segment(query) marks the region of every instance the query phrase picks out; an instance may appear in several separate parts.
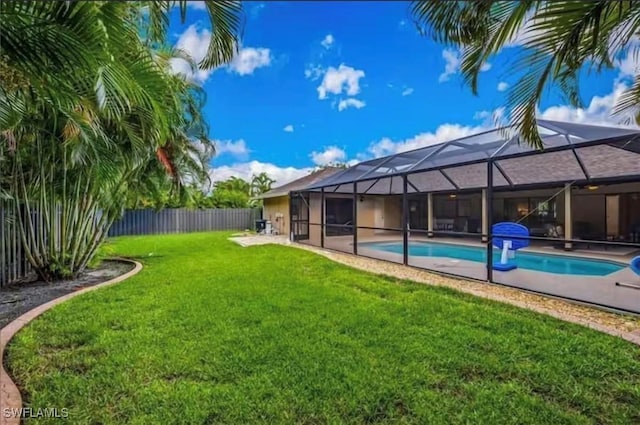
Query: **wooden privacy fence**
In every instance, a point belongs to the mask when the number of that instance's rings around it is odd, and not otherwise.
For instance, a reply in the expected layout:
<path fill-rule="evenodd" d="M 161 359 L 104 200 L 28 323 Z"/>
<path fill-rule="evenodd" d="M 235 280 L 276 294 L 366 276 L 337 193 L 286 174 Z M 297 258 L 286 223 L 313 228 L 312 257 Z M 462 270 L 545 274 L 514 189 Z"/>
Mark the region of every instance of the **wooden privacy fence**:
<path fill-rule="evenodd" d="M 109 232 L 109 236 L 155 234 L 223 230 L 235 230 L 254 229 L 255 221 L 261 218 L 261 209 L 208 209 L 200 210 L 178 209 L 168 209 L 159 211 L 151 210 L 127 210 L 122 219 L 114 223 Z M 32 267 L 25 255 L 20 234 L 18 212 L 14 203 L 0 201 L 0 287 L 4 286 L 9 283 L 33 276 L 34 272 Z M 53 234 L 46 234 L 46 239 L 53 238 L 53 243 L 59 243 L 59 218 L 56 213 L 53 217 Z M 35 211 L 32 211 L 31 221 L 33 226 L 39 227 L 44 226 L 43 217 Z M 27 218 L 22 211 L 26 223 Z"/>
<path fill-rule="evenodd" d="M 197 210 L 180 208 L 178 209 L 166 209 L 158 211 L 152 210 L 127 210 L 121 220 L 114 223 L 109 232 L 109 236 L 158 234 L 169 233 L 180 233 L 204 231 L 254 229 L 255 221 L 261 218 L 261 209 L 257 208 L 231 209 L 205 209 Z"/>

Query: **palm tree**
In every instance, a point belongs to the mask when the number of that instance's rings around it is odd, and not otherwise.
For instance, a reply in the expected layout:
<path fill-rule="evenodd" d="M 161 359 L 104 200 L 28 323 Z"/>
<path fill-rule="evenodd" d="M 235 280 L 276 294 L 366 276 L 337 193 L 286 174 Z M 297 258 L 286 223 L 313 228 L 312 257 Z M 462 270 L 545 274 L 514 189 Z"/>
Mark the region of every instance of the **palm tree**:
<path fill-rule="evenodd" d="M 41 102 L 65 113 L 72 113 L 85 98 L 97 98 L 97 106 L 112 116 L 127 113 L 131 104 L 142 99 L 144 95 L 135 84 L 130 84 L 132 71 L 113 59 L 113 53 L 125 51 L 133 38 L 145 33 L 146 38 L 142 42 L 154 47 L 164 44 L 171 9 L 177 4 L 180 8 L 182 20 L 186 17 L 187 1 L 110 2 L 106 1 L 44 2 L 25 0 L 3 0 L 0 4 L 0 19 L 2 26 L 0 33 L 0 131 L 11 130 L 31 102 Z M 212 34 L 207 54 L 199 66 L 206 69 L 216 67 L 231 60 L 237 52 L 238 37 L 242 29 L 242 11 L 240 2 L 206 0 L 212 30 Z M 122 26 L 125 21 L 130 25 Z"/>
<path fill-rule="evenodd" d="M 413 15 L 420 31 L 431 36 L 438 41 L 462 50 L 461 73 L 474 94 L 478 94 L 478 78 L 484 63 L 504 48 L 516 42 L 521 45 L 521 52 L 508 71 L 519 76 L 518 82 L 512 85 L 507 97 L 510 123 L 526 142 L 538 147 L 543 147 L 536 124 L 536 111 L 544 91 L 551 86 L 558 87 L 572 106 L 582 107 L 579 91 L 579 73 L 586 68 L 597 72 L 613 67 L 615 60 L 627 54 L 637 54 L 638 45 L 630 42 L 637 38 L 640 25 L 640 2 L 599 0 L 582 2 L 569 0 L 547 1 L 532 0 L 512 1 L 484 0 L 480 1 L 414 1 L 411 6 Z M 636 74 L 633 84 L 620 99 L 614 110 L 619 117 L 640 122 L 640 74 Z"/>
<path fill-rule="evenodd" d="M 205 56 L 199 65 L 203 69 L 211 69 L 231 61 L 237 53 L 239 42 L 239 35 L 242 31 L 243 23 L 241 2 L 236 0 L 204 0 L 210 23 L 211 31 L 211 39 Z M 185 22 L 188 4 L 188 0 L 149 0 L 141 2 L 144 10 L 148 11 L 148 16 L 146 28 L 150 42 L 164 42 L 169 22 L 168 14 L 175 5 L 179 6 L 182 23 Z"/>
<path fill-rule="evenodd" d="M 2 1 L 0 7 L 3 28 L 0 35 L 0 198 L 8 199 L 16 213 L 25 254 L 42 278 L 68 277 L 81 272 L 92 258 L 112 223 L 121 214 L 129 192 L 152 182 L 152 176 L 162 170 L 177 189 L 207 177 L 203 158 L 193 141 L 208 145 L 207 128 L 200 113 L 203 103 L 202 92 L 182 77 L 170 74 L 166 50 L 159 44 L 172 2 L 58 2 Z M 235 2 L 206 2 L 214 28 L 209 54 L 200 66 L 216 66 L 232 58 L 236 48 L 240 6 Z M 187 2 L 179 2 L 184 16 Z M 147 15 L 141 12 L 142 5 L 148 8 Z"/>
<path fill-rule="evenodd" d="M 192 181 L 206 176 L 206 168 L 192 157 L 194 129 L 198 128 L 199 140 L 206 143 L 206 126 L 200 123 L 196 110 L 199 104 L 189 92 L 189 83 L 169 73 L 167 68 L 156 63 L 150 52 L 133 44 L 121 57 L 117 57 L 131 72 L 131 84 L 143 83 L 140 102 L 132 103 L 129 114 L 112 116 L 96 106 L 97 99 L 85 99 L 86 108 L 73 115 L 66 115 L 45 105 L 34 108 L 11 130 L 21 142 L 14 151 L 1 155 L 11 180 L 5 189 L 24 213 L 17 216 L 25 253 L 40 275 L 45 279 L 72 276 L 83 270 L 104 238 L 112 222 L 120 216 L 128 192 L 148 183 L 151 170 L 163 170 L 180 189 L 188 176 Z M 135 61 L 136 67 L 126 64 L 127 60 Z M 34 217 L 42 223 L 33 225 Z M 157 160 L 159 151 L 163 160 Z"/>
<path fill-rule="evenodd" d="M 251 181 L 251 196 L 256 196 L 267 192 L 271 190 L 272 186 L 276 181 L 268 176 L 266 172 L 262 172 L 257 175 L 253 175 Z"/>

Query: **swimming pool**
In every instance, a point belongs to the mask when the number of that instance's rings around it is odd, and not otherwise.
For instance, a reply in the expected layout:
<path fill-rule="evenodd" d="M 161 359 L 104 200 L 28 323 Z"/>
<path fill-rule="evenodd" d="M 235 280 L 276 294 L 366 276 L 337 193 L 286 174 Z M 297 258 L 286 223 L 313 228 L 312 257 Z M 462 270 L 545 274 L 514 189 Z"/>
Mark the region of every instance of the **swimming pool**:
<path fill-rule="evenodd" d="M 552 255 L 528 252 L 517 252 L 516 257 L 516 262 L 519 268 L 558 274 L 592 276 L 605 276 L 623 269 L 627 266 L 621 264 L 602 260 L 586 259 L 576 257 Z M 409 255 L 421 257 L 441 257 L 485 263 L 486 261 L 486 249 L 478 247 L 441 243 L 419 242 L 409 242 Z M 359 244 L 359 247 L 398 254 L 402 254 L 403 250 L 402 242 L 371 242 Z M 500 257 L 500 251 L 496 249 L 493 254 L 496 262 Z"/>

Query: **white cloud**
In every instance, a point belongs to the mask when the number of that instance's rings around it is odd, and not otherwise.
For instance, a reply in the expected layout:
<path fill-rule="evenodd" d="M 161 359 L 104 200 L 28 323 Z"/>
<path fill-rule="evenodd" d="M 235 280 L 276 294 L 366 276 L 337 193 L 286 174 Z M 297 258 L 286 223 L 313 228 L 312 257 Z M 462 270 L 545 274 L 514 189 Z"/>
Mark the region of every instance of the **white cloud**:
<path fill-rule="evenodd" d="M 192 0 L 187 2 L 188 6 L 194 9 L 199 10 L 205 10 L 207 9 L 206 5 L 204 1 L 200 1 Z"/>
<path fill-rule="evenodd" d="M 242 76 L 251 74 L 258 68 L 269 66 L 272 59 L 270 49 L 264 48 L 245 47 L 240 49 L 235 58 L 226 66 L 229 72 L 234 72 Z M 176 48 L 185 51 L 197 64 L 206 56 L 211 37 L 211 32 L 207 29 L 198 29 L 195 24 L 190 26 L 180 36 L 176 44 Z M 174 58 L 170 61 L 173 72 L 182 73 L 189 79 L 197 82 L 202 83 L 213 73 L 214 69 L 205 70 L 199 69 L 195 72 L 192 71 L 189 65 L 185 60 L 178 58 Z"/>
<path fill-rule="evenodd" d="M 510 85 L 506 82 L 499 82 L 497 86 L 497 90 L 501 92 L 506 91 L 509 86 Z"/>
<path fill-rule="evenodd" d="M 308 64 L 304 72 L 306 78 L 310 79 L 314 81 L 318 79 L 322 76 L 325 71 L 323 67 L 319 65 L 312 64 Z"/>
<path fill-rule="evenodd" d="M 492 111 L 488 110 L 484 110 L 475 112 L 473 119 L 482 121 L 480 126 L 487 129 L 494 128 L 497 126 L 508 125 L 505 121 L 505 113 L 506 109 L 504 107 L 500 107 Z"/>
<path fill-rule="evenodd" d="M 403 90 L 402 95 L 403 96 L 407 96 L 411 95 L 414 91 L 414 89 L 412 88 L 407 88 Z"/>
<path fill-rule="evenodd" d="M 346 158 L 346 152 L 336 146 L 330 146 L 326 147 L 324 151 L 320 152 L 313 151 L 310 156 L 314 164 L 321 166 L 331 164 L 338 162 L 343 162 Z"/>
<path fill-rule="evenodd" d="M 338 111 L 342 111 L 350 107 L 352 107 L 358 109 L 360 109 L 367 105 L 366 104 L 365 102 L 355 98 L 346 98 L 348 99 L 343 99 L 339 101 L 338 106 Z"/>
<path fill-rule="evenodd" d="M 501 106 L 492 111 L 492 118 L 496 121 L 500 122 L 500 125 L 507 125 L 504 122 L 506 117 L 505 113 L 507 109 L 503 106 Z"/>
<path fill-rule="evenodd" d="M 366 159 L 372 157 L 379 157 L 406 151 L 468 136 L 495 128 L 495 123 L 505 119 L 505 108 L 501 107 L 492 111 L 486 110 L 479 111 L 474 114 L 474 119 L 483 121 L 478 125 L 468 126 L 452 123 L 442 124 L 434 132 L 424 132 L 412 137 L 402 140 L 396 140 L 386 137 L 369 145 L 367 152 L 355 156 L 360 159 Z M 614 86 L 612 92 L 603 96 L 594 96 L 585 108 L 575 108 L 566 105 L 552 106 L 538 113 L 538 118 L 543 119 L 598 125 L 620 126 L 621 117 L 611 117 L 611 112 L 615 104 L 624 91 L 628 89 L 628 85 L 622 82 L 617 82 Z"/>
<path fill-rule="evenodd" d="M 199 83 L 203 83 L 208 78 L 212 71 L 213 70 L 194 70 L 187 61 L 181 58 L 171 58 L 169 62 L 171 67 L 171 71 L 176 74 L 181 74 L 187 79 L 191 81 Z"/>
<path fill-rule="evenodd" d="M 176 44 L 176 48 L 182 50 L 186 53 L 198 64 L 206 55 L 211 36 L 211 32 L 206 29 L 198 30 L 195 25 L 190 25 L 185 32 L 181 34 Z M 191 80 L 202 83 L 211 75 L 214 69 L 204 70 L 199 69 L 194 72 L 189 65 L 187 61 L 179 58 L 174 58 L 170 60 L 172 70 L 176 73 L 181 73 Z"/>
<path fill-rule="evenodd" d="M 442 51 L 442 56 L 445 61 L 445 68 L 444 72 L 440 74 L 438 82 L 444 82 L 449 80 L 451 76 L 456 74 L 460 71 L 461 58 L 461 54 L 459 50 L 451 49 L 447 48 Z M 485 63 L 481 65 L 480 71 L 485 72 L 491 69 L 492 65 L 486 61 Z"/>
<path fill-rule="evenodd" d="M 202 60 L 206 55 L 211 36 L 211 32 L 207 29 L 198 30 L 197 25 L 190 25 L 184 33 L 181 34 L 176 44 L 176 47 L 185 51 L 190 54 L 191 57 L 198 62 Z"/>
<path fill-rule="evenodd" d="M 483 111 L 479 111 L 475 112 L 474 117 L 472 117 L 476 120 L 480 120 L 485 119 L 491 116 L 491 112 L 487 110 L 481 110 Z"/>
<path fill-rule="evenodd" d="M 251 75 L 256 69 L 269 66 L 272 59 L 270 49 L 266 48 L 261 48 L 245 47 L 247 48 L 242 48 L 228 66 L 229 70 L 240 75 Z"/>
<path fill-rule="evenodd" d="M 294 128 L 293 125 L 290 124 L 286 126 L 283 129 L 283 131 L 288 132 L 294 132 Z"/>
<path fill-rule="evenodd" d="M 452 123 L 441 124 L 435 131 L 421 133 L 406 139 L 396 140 L 386 137 L 370 145 L 366 152 L 358 154 L 355 159 L 348 159 L 345 150 L 335 146 L 329 146 L 320 151 L 313 151 L 309 156 L 316 166 L 340 162 L 344 162 L 351 166 L 362 160 L 406 151 L 468 136 L 494 128 L 494 122 L 496 118 L 504 117 L 505 108 L 498 108 L 492 111 L 486 110 L 476 112 L 474 119 L 483 121 L 477 125 L 464 125 Z M 595 96 L 584 109 L 578 109 L 563 105 L 549 107 L 538 114 L 539 118 L 600 125 L 616 125 L 620 122 L 610 115 L 614 104 L 628 87 L 625 83 L 619 82 L 614 85 L 612 92 L 603 96 Z M 253 175 L 264 171 L 277 181 L 276 185 L 281 185 L 308 174 L 313 168 L 281 167 L 273 164 L 256 161 L 251 161 L 216 167 L 209 172 L 213 181 L 224 180 L 232 176 L 236 176 L 248 180 Z M 244 141 L 241 139 L 236 141 L 217 141 L 218 154 L 226 152 L 237 155 L 249 152 Z"/>
<path fill-rule="evenodd" d="M 445 60 L 445 69 L 443 73 L 439 77 L 439 82 L 443 82 L 448 81 L 450 76 L 456 74 L 458 71 L 460 63 L 459 52 L 453 49 L 444 49 L 442 52 L 442 56 Z"/>
<path fill-rule="evenodd" d="M 321 44 L 324 48 L 328 49 L 332 46 L 335 41 L 335 40 L 332 34 L 329 34 L 325 36 L 326 37 L 322 40 Z"/>
<path fill-rule="evenodd" d="M 246 142 L 242 139 L 234 141 L 230 140 L 214 140 L 216 156 L 227 154 L 238 157 L 246 157 L 250 151 L 246 145 Z"/>
<path fill-rule="evenodd" d="M 273 187 L 280 186 L 309 174 L 312 170 L 312 168 L 281 167 L 271 163 L 258 162 L 260 161 L 253 161 L 245 162 L 228 165 L 214 167 L 208 172 L 212 182 L 225 180 L 233 176 L 249 181 L 253 175 L 257 175 L 263 172 L 276 181 Z"/>
<path fill-rule="evenodd" d="M 614 84 L 612 92 L 603 96 L 594 96 L 585 108 L 575 108 L 565 105 L 551 106 L 538 114 L 539 118 L 552 120 L 565 121 L 577 123 L 607 125 L 618 125 L 623 117 L 612 117 L 611 115 L 613 108 L 624 92 L 628 87 L 624 82 L 618 82 Z"/>
<path fill-rule="evenodd" d="M 488 129 L 483 126 L 465 126 L 458 124 L 453 124 L 447 123 L 439 126 L 435 132 L 425 132 L 404 140 L 395 141 L 387 137 L 383 138 L 377 142 L 371 144 L 368 149 L 368 153 L 375 157 L 379 157 L 432 145 L 478 133 Z"/>
<path fill-rule="evenodd" d="M 335 47 L 336 39 L 332 34 L 328 34 L 321 40 L 320 44 L 323 48 L 313 54 L 314 58 L 310 62 L 305 65 L 305 70 L 304 72 L 305 78 L 315 81 L 324 75 L 328 70 L 320 63 L 327 63 L 326 57 L 331 56 L 335 56 L 336 51 Z"/>
<path fill-rule="evenodd" d="M 614 83 L 611 93 L 601 96 L 594 96 L 584 108 L 577 108 L 567 105 L 557 105 L 549 107 L 543 110 L 538 110 L 537 115 L 538 119 L 543 119 L 576 123 L 611 126 L 620 126 L 625 116 L 612 116 L 612 112 L 615 105 L 623 94 L 629 87 L 626 83 L 619 81 Z M 482 127 L 490 128 L 494 127 L 496 122 L 507 124 L 506 119 L 506 111 L 505 107 L 500 107 L 492 111 L 488 110 L 482 110 L 475 113 L 473 118 L 476 120 L 482 120 Z"/>
<path fill-rule="evenodd" d="M 204 1 L 202 0 L 191 0 L 187 1 L 187 6 L 196 10 L 206 10 L 206 5 Z M 176 7 L 180 6 L 178 1 L 173 1 L 171 7 Z"/>
<path fill-rule="evenodd" d="M 620 70 L 619 78 L 634 77 L 640 73 L 640 37 L 633 37 L 625 47 L 624 55 L 621 55 L 620 52 L 610 52 L 610 54 L 617 56 L 614 62 L 615 67 Z"/>
<path fill-rule="evenodd" d="M 619 68 L 622 77 L 630 76 L 634 76 L 638 74 L 640 70 L 640 61 L 639 59 L 640 55 L 636 55 L 629 53 L 624 57 L 615 61 L 614 63 L 617 68 Z"/>
<path fill-rule="evenodd" d="M 352 96 L 357 95 L 360 91 L 359 80 L 365 76 L 364 71 L 355 69 L 342 63 L 337 69 L 333 67 L 329 67 L 326 71 L 319 87 L 317 88 L 319 99 L 327 99 L 327 93 L 337 94 L 335 95 L 341 94 L 344 90 L 347 95 Z"/>
<path fill-rule="evenodd" d="M 195 147 L 199 154 L 193 152 L 189 152 L 189 154 L 194 160 L 199 161 L 201 158 L 206 165 L 215 155 L 214 148 L 211 144 L 203 144 L 200 140 L 191 140 L 192 147 Z M 215 141 L 210 141 L 213 142 L 215 145 Z"/>

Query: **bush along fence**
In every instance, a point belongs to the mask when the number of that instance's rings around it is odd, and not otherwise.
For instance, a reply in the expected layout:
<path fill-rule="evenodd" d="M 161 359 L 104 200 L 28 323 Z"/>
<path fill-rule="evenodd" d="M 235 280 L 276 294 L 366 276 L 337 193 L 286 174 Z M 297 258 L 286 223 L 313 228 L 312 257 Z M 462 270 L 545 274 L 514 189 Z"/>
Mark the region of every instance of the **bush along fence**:
<path fill-rule="evenodd" d="M 229 209 L 202 209 L 198 210 L 178 208 L 179 209 L 166 209 L 158 211 L 152 210 L 127 210 L 121 220 L 114 223 L 109 232 L 109 236 L 158 234 L 171 233 L 182 233 L 204 231 L 254 229 L 255 221 L 261 218 L 261 209 L 257 208 Z"/>

